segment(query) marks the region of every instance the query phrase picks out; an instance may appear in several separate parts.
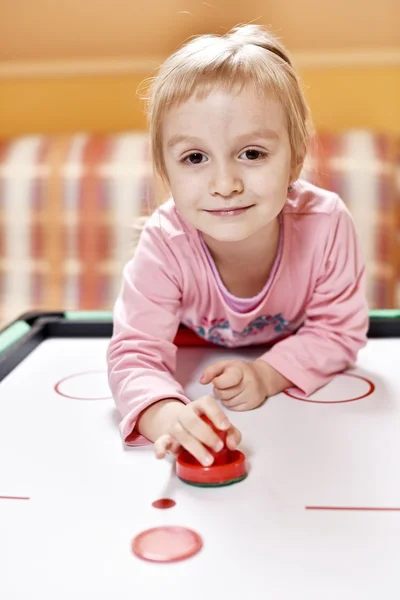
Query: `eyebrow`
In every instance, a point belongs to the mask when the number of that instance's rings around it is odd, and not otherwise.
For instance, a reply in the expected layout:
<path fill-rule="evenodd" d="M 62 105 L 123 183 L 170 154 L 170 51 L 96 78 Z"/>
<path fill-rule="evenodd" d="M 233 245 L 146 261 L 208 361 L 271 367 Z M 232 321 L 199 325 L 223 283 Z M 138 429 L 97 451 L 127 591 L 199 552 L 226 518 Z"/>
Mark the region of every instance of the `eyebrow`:
<path fill-rule="evenodd" d="M 240 135 L 237 140 L 240 140 L 249 138 L 256 139 L 277 139 L 280 137 L 276 131 L 269 129 L 265 130 L 260 130 L 254 131 Z M 172 136 L 168 142 L 167 146 L 170 148 L 182 143 L 202 144 L 202 140 L 199 138 L 178 134 Z"/>

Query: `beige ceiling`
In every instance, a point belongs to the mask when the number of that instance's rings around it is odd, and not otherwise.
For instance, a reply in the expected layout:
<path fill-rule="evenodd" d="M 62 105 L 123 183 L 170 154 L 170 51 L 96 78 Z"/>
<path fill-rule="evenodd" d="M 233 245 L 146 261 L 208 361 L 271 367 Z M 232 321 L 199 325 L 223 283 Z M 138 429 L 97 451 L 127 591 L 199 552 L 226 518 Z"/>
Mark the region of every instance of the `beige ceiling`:
<path fill-rule="evenodd" d="M 251 0 L 111 0 L 0 0 L 0 60 L 27 60 L 117 57 L 161 55 L 169 52 L 191 35 L 210 31 L 221 32 L 240 22 L 253 21 L 270 25 L 292 51 L 315 50 L 395 48 L 400 46 L 400 0 Z"/>

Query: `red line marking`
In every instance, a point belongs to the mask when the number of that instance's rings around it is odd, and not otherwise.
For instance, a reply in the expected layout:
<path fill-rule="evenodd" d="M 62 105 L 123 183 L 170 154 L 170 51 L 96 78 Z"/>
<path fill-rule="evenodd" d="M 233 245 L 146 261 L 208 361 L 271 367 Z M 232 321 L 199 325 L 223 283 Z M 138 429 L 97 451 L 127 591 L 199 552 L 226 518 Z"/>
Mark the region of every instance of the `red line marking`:
<path fill-rule="evenodd" d="M 334 511 L 400 511 L 400 507 L 360 507 L 346 506 L 348 507 L 340 506 L 306 506 L 305 509 L 308 510 Z"/>
<path fill-rule="evenodd" d="M 0 499 L 18 500 L 30 500 L 30 497 L 26 497 L 10 496 L 0 496 Z"/>

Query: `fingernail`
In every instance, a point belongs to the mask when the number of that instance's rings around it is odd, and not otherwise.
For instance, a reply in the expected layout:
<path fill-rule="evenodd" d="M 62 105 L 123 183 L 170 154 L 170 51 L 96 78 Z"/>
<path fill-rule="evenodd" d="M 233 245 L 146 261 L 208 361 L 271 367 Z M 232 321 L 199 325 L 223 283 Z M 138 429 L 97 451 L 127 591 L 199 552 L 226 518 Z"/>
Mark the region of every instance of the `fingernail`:
<path fill-rule="evenodd" d="M 223 442 L 221 441 L 223 440 L 219 440 L 215 445 L 215 451 L 218 452 L 222 450 L 224 446 Z"/>
<path fill-rule="evenodd" d="M 209 455 L 208 455 L 204 457 L 202 461 L 203 465 L 208 466 L 212 464 L 213 460 L 213 458 Z"/>

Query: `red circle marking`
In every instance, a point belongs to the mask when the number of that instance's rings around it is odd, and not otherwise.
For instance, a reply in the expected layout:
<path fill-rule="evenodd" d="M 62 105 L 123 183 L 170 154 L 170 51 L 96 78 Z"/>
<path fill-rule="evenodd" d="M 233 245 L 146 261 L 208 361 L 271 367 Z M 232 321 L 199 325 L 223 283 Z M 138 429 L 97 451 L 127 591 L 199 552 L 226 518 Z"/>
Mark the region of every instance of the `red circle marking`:
<path fill-rule="evenodd" d="M 194 531 L 185 527 L 173 526 L 161 526 L 146 530 L 136 536 L 132 543 L 132 551 L 138 557 L 144 560 L 152 562 L 161 562 L 168 563 L 186 559 L 194 555 L 200 551 L 203 545 L 201 537 Z"/>
<path fill-rule="evenodd" d="M 162 498 L 153 502 L 152 505 L 154 508 L 161 509 L 168 509 L 173 507 L 177 504 L 176 503 L 173 499 L 166 498 Z"/>
<path fill-rule="evenodd" d="M 355 378 L 363 381 L 368 384 L 369 388 L 365 393 L 359 396 L 353 398 L 342 400 L 315 400 L 298 396 L 295 395 L 287 390 L 284 390 L 284 394 L 290 397 L 304 402 L 324 404 L 331 404 L 344 403 L 356 401 L 367 397 L 373 393 L 375 389 L 375 384 L 368 379 L 359 375 L 346 373 L 341 373 L 342 376 Z"/>
<path fill-rule="evenodd" d="M 112 396 L 100 397 L 79 397 L 70 395 L 62 392 L 60 388 L 62 384 L 69 380 L 85 375 L 88 375 L 98 373 L 104 373 L 104 371 L 96 370 L 91 371 L 81 372 L 67 376 L 56 383 L 54 387 L 55 392 L 61 396 L 69 399 L 78 400 L 107 400 L 112 399 Z"/>
<path fill-rule="evenodd" d="M 14 496 L 0 496 L 0 500 L 30 500 L 30 497 Z"/>

